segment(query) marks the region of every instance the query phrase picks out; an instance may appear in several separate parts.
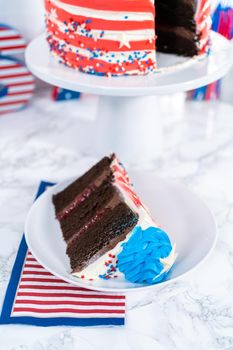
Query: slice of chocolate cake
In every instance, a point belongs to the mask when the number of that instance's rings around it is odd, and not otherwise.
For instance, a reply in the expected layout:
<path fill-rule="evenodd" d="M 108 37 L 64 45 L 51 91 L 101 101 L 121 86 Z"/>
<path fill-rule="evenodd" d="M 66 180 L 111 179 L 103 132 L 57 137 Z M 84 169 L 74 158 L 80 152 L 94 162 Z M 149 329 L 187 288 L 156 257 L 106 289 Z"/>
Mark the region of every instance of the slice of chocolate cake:
<path fill-rule="evenodd" d="M 175 261 L 176 254 L 166 233 L 155 223 L 147 209 L 136 194 L 125 170 L 114 154 L 109 157 L 105 157 L 79 178 L 61 192 L 53 196 L 53 202 L 55 207 L 56 217 L 59 221 L 62 232 L 67 245 L 67 250 L 73 275 L 89 282 L 100 278 L 108 280 L 112 278 L 125 279 L 135 283 L 157 283 L 164 279 Z"/>
<path fill-rule="evenodd" d="M 114 176 L 114 170 L 116 159 L 115 155 L 104 158 L 78 179 L 60 193 L 54 195 L 53 200 L 57 219 L 59 220 L 63 236 L 67 244 L 67 253 L 70 259 L 71 268 L 73 272 L 79 272 L 92 262 L 116 245 L 120 241 L 124 240 L 127 234 L 136 224 L 138 220 L 138 214 L 131 209 L 126 203 L 118 188 L 113 184 L 116 180 Z"/>

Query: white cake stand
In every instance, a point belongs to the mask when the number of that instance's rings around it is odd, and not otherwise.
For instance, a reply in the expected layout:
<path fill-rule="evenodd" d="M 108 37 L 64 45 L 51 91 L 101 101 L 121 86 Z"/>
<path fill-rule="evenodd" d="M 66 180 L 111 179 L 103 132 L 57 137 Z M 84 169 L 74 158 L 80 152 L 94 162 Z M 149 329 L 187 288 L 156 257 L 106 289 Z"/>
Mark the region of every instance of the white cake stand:
<path fill-rule="evenodd" d="M 29 45 L 26 51 L 26 62 L 30 70 L 39 78 L 49 83 L 66 89 L 100 95 L 98 107 L 98 114 L 92 130 L 88 131 L 93 153 L 97 156 L 115 151 L 123 161 L 130 163 L 147 163 L 161 155 L 162 147 L 162 137 L 161 114 L 159 110 L 156 95 L 175 93 L 189 90 L 206 85 L 224 76 L 230 68 L 233 61 L 232 46 L 229 41 L 219 34 L 212 32 L 212 48 L 211 53 L 208 57 L 196 58 L 185 58 L 174 55 L 158 54 L 158 65 L 161 69 L 158 73 L 146 76 L 120 77 L 101 77 L 85 74 L 57 63 L 51 55 L 44 34 L 33 40 Z M 90 136 L 94 130 L 94 136 Z"/>

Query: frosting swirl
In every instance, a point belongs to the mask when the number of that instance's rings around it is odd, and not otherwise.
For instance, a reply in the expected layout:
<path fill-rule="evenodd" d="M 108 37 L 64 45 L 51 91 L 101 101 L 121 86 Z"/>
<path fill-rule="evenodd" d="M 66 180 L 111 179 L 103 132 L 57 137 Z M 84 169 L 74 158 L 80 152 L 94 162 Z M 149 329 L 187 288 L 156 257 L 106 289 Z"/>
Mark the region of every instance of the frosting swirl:
<path fill-rule="evenodd" d="M 172 255 L 172 246 L 168 235 L 160 228 L 152 226 L 144 230 L 138 225 L 133 231 L 132 235 L 127 242 L 122 244 L 122 250 L 118 256 L 118 266 L 120 271 L 125 275 L 126 279 L 134 283 L 142 283 L 153 284 L 161 281 L 165 278 L 175 259 L 175 254 L 168 267 L 165 263 L 168 259 L 165 259 L 170 255 Z"/>

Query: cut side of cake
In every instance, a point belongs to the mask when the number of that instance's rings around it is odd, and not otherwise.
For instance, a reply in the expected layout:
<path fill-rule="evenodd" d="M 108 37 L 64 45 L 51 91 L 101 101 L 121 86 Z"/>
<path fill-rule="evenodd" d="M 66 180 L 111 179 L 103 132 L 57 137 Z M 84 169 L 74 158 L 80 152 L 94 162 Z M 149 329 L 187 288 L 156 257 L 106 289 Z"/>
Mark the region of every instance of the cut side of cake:
<path fill-rule="evenodd" d="M 207 53 L 209 48 L 209 38 L 211 26 L 211 0 L 205 0 L 101 0 L 45 0 L 47 39 L 53 56 L 61 63 L 86 73 L 104 76 L 143 75 L 157 71 L 156 50 L 190 57 Z"/>
<path fill-rule="evenodd" d="M 100 278 L 105 280 L 113 278 L 124 279 L 137 283 L 156 283 L 164 279 L 174 263 L 176 256 L 175 250 L 172 246 L 167 234 L 154 222 L 148 210 L 136 194 L 126 171 L 116 156 L 112 153 L 109 157 L 105 157 L 84 174 L 63 190 L 53 196 L 56 218 L 59 222 L 66 245 L 66 252 L 70 260 L 71 269 L 74 276 L 88 281 L 92 281 Z"/>
<path fill-rule="evenodd" d="M 114 186 L 114 172 L 112 165 L 115 155 L 104 158 L 92 168 L 63 191 L 54 196 L 53 200 L 56 212 L 56 216 L 60 223 L 64 238 L 67 244 L 67 253 L 70 259 L 71 267 L 73 272 L 78 272 L 85 268 L 86 266 L 112 248 L 120 241 L 124 240 L 127 234 L 136 224 L 138 220 L 138 214 L 133 211 L 125 202 L 116 186 Z"/>
<path fill-rule="evenodd" d="M 211 0 L 155 0 L 156 12 L 156 27 L 157 41 L 156 43 L 158 52 L 173 53 L 184 56 L 190 56 L 190 57 L 203 54 L 207 52 L 209 48 L 209 38 L 211 27 Z"/>

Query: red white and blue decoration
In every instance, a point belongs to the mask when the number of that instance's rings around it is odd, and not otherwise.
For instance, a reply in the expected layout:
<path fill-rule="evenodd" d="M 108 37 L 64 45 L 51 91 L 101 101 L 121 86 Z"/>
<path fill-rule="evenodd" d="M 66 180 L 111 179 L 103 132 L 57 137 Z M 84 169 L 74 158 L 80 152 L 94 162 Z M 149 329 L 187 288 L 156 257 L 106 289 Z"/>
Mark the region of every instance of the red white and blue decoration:
<path fill-rule="evenodd" d="M 219 2 L 213 13 L 212 18 L 212 30 L 219 33 L 225 37 L 230 40 L 233 38 L 233 0 L 224 0 Z M 219 80 L 210 84 L 188 92 L 188 98 L 194 100 L 200 101 L 201 100 L 206 100 L 206 101 L 219 99 L 221 91 L 221 80 Z"/>
<path fill-rule="evenodd" d="M 231 7 L 229 2 L 229 4 L 225 4 L 219 3 L 216 9 L 213 14 L 212 19 L 212 30 L 216 31 L 230 40 L 233 38 L 233 0 L 231 5 Z"/>
<path fill-rule="evenodd" d="M 26 46 L 26 41 L 16 29 L 4 24 L 0 24 L 0 115 L 15 111 L 26 106 L 32 97 L 35 86 L 35 81 L 33 76 L 26 67 L 22 61 L 14 57 L 24 53 Z"/>
<path fill-rule="evenodd" d="M 24 53 L 24 51 L 26 47 L 26 42 L 25 40 L 17 30 L 7 25 L 3 24 L 0 23 L 0 54 L 3 55 L 13 55 L 20 54 Z"/>
<path fill-rule="evenodd" d="M 0 115 L 18 110 L 26 106 L 31 98 L 35 87 L 35 83 L 34 78 L 27 68 L 25 67 L 24 63 L 14 58 L 0 55 L 0 84 L 4 93 L 0 93 Z"/>
<path fill-rule="evenodd" d="M 58 87 L 54 87 L 52 91 L 52 99 L 56 101 L 64 101 L 69 100 L 76 99 L 80 98 L 81 95 L 80 92 L 73 91 L 65 89 Z"/>
<path fill-rule="evenodd" d="M 0 24 L 0 115 L 11 112 L 13 112 L 26 106 L 32 97 L 35 86 L 35 82 L 32 75 L 21 61 L 15 59 L 15 55 L 17 57 L 23 54 L 26 48 L 26 41 L 16 29 L 4 24 Z M 52 99 L 56 101 L 63 101 L 80 98 L 80 93 L 57 87 L 53 87 L 52 92 Z"/>
<path fill-rule="evenodd" d="M 187 93 L 188 95 L 188 99 L 194 100 L 197 101 L 201 101 L 205 100 L 206 101 L 215 100 L 219 99 L 221 90 L 221 80 L 219 80 L 205 86 L 192 90 Z"/>
<path fill-rule="evenodd" d="M 2 84 L 0 84 L 0 97 L 6 96 L 7 95 L 8 87 Z"/>

